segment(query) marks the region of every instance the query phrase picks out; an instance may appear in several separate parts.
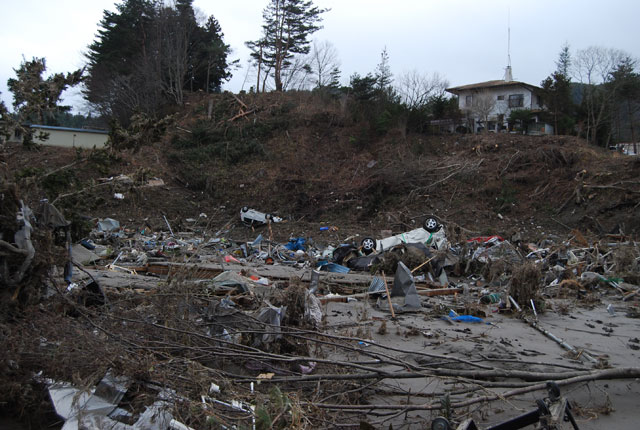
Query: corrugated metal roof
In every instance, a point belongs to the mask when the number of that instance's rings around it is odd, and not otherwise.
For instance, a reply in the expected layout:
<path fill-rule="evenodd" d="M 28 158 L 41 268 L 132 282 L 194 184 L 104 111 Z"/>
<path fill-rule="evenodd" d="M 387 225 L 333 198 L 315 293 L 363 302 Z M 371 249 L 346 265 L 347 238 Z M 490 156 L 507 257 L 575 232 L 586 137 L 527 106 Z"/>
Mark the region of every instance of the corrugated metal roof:
<path fill-rule="evenodd" d="M 28 127 L 33 128 L 54 130 L 67 131 L 78 132 L 93 133 L 104 134 L 108 134 L 108 131 L 104 130 L 91 129 L 75 128 L 66 127 L 52 126 L 44 125 L 32 124 Z"/>

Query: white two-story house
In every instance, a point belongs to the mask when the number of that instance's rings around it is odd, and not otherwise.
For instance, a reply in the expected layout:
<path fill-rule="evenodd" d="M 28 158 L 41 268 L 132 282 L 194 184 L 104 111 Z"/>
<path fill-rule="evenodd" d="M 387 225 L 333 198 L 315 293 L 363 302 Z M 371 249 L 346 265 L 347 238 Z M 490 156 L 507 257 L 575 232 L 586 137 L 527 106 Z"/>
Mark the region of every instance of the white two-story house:
<path fill-rule="evenodd" d="M 519 127 L 531 134 L 553 134 L 553 126 L 541 121 L 539 113 L 545 109 L 542 98 L 542 88 L 522 82 L 510 80 L 494 80 L 450 88 L 446 90 L 458 97 L 459 108 L 466 116 L 469 131 L 476 132 L 483 130 L 494 132 L 513 131 L 513 123 L 511 131 L 509 127 L 508 120 L 512 111 L 519 109 L 528 109 L 533 120 L 524 127 Z"/>

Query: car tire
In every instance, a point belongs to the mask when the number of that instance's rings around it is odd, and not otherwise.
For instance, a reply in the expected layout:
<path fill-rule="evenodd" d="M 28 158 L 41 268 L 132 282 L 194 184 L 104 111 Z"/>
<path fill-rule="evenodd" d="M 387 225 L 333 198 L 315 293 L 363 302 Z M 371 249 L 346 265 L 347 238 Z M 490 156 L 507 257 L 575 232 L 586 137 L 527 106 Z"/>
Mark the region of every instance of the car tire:
<path fill-rule="evenodd" d="M 248 211 L 248 207 L 246 206 L 245 206 L 241 208 L 241 212 L 246 213 Z"/>
<path fill-rule="evenodd" d="M 434 430 L 449 430 L 451 429 L 449 421 L 446 418 L 442 417 L 437 417 L 432 421 L 431 425 L 431 429 Z"/>
<path fill-rule="evenodd" d="M 424 220 L 423 224 L 423 228 L 427 231 L 431 233 L 435 232 L 439 230 L 441 225 L 437 217 L 430 215 Z"/>
<path fill-rule="evenodd" d="M 371 254 L 375 249 L 376 247 L 376 240 L 370 237 L 365 237 L 361 242 L 361 247 L 364 253 L 367 255 Z"/>

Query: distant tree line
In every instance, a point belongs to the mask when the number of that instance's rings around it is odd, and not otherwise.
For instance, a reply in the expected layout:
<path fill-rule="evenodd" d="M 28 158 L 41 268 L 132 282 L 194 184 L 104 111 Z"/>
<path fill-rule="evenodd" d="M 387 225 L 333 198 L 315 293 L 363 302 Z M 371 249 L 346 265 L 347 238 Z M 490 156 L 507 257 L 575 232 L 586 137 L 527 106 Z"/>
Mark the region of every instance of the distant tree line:
<path fill-rule="evenodd" d="M 550 120 L 554 125 L 557 134 L 577 134 L 598 145 L 607 146 L 615 142 L 628 141 L 635 142 L 638 137 L 638 125 L 640 121 L 640 78 L 637 61 L 627 53 L 617 49 L 594 46 L 579 50 L 572 56 L 568 45 L 564 45 L 559 53 L 555 71 L 540 84 L 545 92 L 545 103 L 549 110 Z"/>
<path fill-rule="evenodd" d="M 44 58 L 25 60 L 16 71 L 16 79 L 9 79 L 9 89 L 14 95 L 13 114 L 0 102 L 0 135 L 6 134 L 10 123 L 38 122 L 51 125 L 90 126 L 102 120 L 114 120 L 125 126 L 135 117 L 161 118 L 182 106 L 188 93 L 199 91 L 206 93 L 218 92 L 230 77 L 235 61 L 230 60 L 230 47 L 225 43 L 222 28 L 214 16 L 205 16 L 193 6 L 193 0 L 175 0 L 170 4 L 162 0 L 120 0 L 114 12 L 104 11 L 95 40 L 88 46 L 86 67 L 82 70 L 45 77 L 46 66 Z M 342 85 L 338 52 L 330 42 L 310 39 L 321 28 L 322 16 L 329 10 L 316 7 L 311 0 L 266 0 L 260 38 L 245 43 L 251 51 L 244 81 L 250 92 L 285 91 L 313 91 L 325 96 L 346 101 L 353 119 L 369 122 L 368 132 L 380 135 L 394 127 L 407 132 L 427 133 L 435 131 L 433 120 L 446 120 L 455 124 L 463 118 L 456 100 L 446 93 L 448 81 L 437 73 L 405 72 L 396 76 L 391 71 L 388 51 L 384 47 L 375 70 L 365 74 L 355 73 L 350 76 L 348 85 Z M 541 82 L 547 111 L 544 120 L 552 124 L 557 134 L 576 134 L 602 146 L 618 141 L 637 139 L 640 113 L 640 79 L 636 59 L 617 49 L 592 47 L 572 53 L 566 44 L 561 50 L 556 63 L 556 70 Z M 71 115 L 69 106 L 59 106 L 62 91 L 79 83 L 94 116 Z M 532 113 L 513 111 L 513 119 L 526 124 Z"/>
<path fill-rule="evenodd" d="M 458 120 L 460 116 L 457 100 L 448 96 L 445 90 L 449 85 L 448 81 L 436 73 L 431 75 L 414 71 L 404 72 L 395 80 L 389 64 L 389 52 L 384 48 L 374 72 L 367 73 L 365 77 L 355 72 L 350 78 L 350 83 L 348 87 L 342 87 L 342 92 L 350 96 L 353 105 L 352 109 L 353 115 L 369 122 L 371 132 L 380 135 L 385 133 L 393 127 L 404 132 L 429 133 L 435 131 L 431 126 L 431 120 L 440 119 Z"/>

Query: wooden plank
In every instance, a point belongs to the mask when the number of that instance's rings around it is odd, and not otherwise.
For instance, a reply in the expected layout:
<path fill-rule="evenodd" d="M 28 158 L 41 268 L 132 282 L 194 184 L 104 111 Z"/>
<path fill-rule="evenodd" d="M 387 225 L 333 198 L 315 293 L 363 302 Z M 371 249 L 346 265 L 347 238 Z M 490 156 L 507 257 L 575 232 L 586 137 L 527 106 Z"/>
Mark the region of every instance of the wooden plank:
<path fill-rule="evenodd" d="M 243 271 L 273 280 L 288 280 L 294 278 L 298 278 L 305 282 L 310 281 L 311 272 L 311 268 L 307 268 L 301 269 L 283 265 L 269 265 L 248 263 L 244 264 L 230 263 L 206 263 L 198 264 L 190 263 L 159 262 L 148 264 L 146 270 L 148 272 L 160 275 L 167 275 L 178 271 L 182 271 L 192 279 L 198 276 L 203 276 L 204 280 L 215 276 L 223 271 L 228 270 L 239 272 Z M 373 276 L 367 273 L 350 273 L 344 274 L 340 273 L 322 272 L 321 278 L 321 282 L 328 284 L 334 283 L 352 285 L 369 285 Z M 190 269 L 193 273 L 189 273 Z"/>
<path fill-rule="evenodd" d="M 418 295 L 423 296 L 432 297 L 430 296 L 449 295 L 457 294 L 463 292 L 463 289 L 459 288 L 442 288 L 438 289 L 422 290 L 418 291 Z M 349 298 L 357 299 L 367 297 L 370 293 L 361 293 L 347 296 L 345 296 L 319 297 L 321 303 L 334 302 L 348 302 Z"/>

